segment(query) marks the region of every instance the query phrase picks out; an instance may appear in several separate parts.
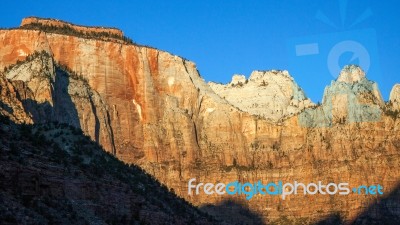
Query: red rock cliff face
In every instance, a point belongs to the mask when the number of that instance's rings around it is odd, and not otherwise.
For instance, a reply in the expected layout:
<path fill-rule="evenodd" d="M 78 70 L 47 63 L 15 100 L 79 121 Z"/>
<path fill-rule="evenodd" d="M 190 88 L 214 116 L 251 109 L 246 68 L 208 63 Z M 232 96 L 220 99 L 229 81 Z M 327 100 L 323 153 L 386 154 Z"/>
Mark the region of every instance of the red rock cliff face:
<path fill-rule="evenodd" d="M 244 182 L 264 181 L 303 182 L 348 182 L 353 186 L 365 184 L 382 184 L 385 188 L 385 193 L 390 193 L 400 179 L 398 168 L 399 160 L 400 118 L 387 116 L 382 112 L 379 120 L 367 122 L 347 123 L 334 122 L 328 126 L 318 126 L 302 123 L 299 115 L 290 118 L 281 123 L 273 123 L 239 110 L 214 93 L 199 75 L 195 64 L 166 52 L 151 48 L 77 37 L 32 30 L 17 29 L 0 31 L 0 68 L 6 67 L 37 51 L 46 51 L 60 64 L 65 65 L 88 80 L 88 90 L 98 95 L 98 102 L 90 107 L 90 102 L 83 97 L 72 100 L 77 112 L 80 127 L 107 150 L 114 153 L 123 161 L 137 163 L 177 193 L 197 205 L 224 201 L 228 196 L 187 195 L 187 181 L 191 178 L 196 178 L 198 182 L 229 182 L 237 180 Z M 337 212 L 341 214 L 346 221 L 350 221 L 376 200 L 376 196 L 350 194 L 345 196 L 335 195 L 293 195 L 284 200 L 276 196 L 256 196 L 244 203 L 253 211 L 261 215 L 265 221 L 276 220 L 283 216 L 313 221 Z M 400 214 L 397 207 L 394 213 Z M 99 124 L 96 129 L 96 120 Z"/>

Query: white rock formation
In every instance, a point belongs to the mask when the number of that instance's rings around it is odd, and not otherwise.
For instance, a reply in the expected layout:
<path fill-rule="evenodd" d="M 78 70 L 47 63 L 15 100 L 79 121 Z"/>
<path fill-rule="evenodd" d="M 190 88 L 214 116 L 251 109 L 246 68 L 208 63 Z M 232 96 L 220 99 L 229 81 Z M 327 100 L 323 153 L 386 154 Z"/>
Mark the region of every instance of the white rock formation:
<path fill-rule="evenodd" d="M 395 84 L 390 94 L 390 98 L 389 99 L 392 105 L 392 109 L 396 110 L 400 110 L 400 84 Z"/>
<path fill-rule="evenodd" d="M 357 82 L 365 78 L 365 74 L 363 70 L 358 66 L 354 65 L 346 65 L 342 70 L 337 80 L 338 82 L 353 83 Z"/>
<path fill-rule="evenodd" d="M 310 107 L 314 105 L 305 95 L 301 88 L 296 84 L 294 80 L 287 71 L 270 70 L 272 71 L 254 71 L 247 80 L 244 75 L 234 75 L 231 82 L 227 84 L 218 84 L 213 82 L 209 82 L 210 87 L 219 95 L 233 105 L 241 110 L 254 115 L 259 115 L 276 122 L 287 116 L 293 115 L 301 111 L 302 109 Z"/>
<path fill-rule="evenodd" d="M 332 81 L 330 86 L 325 87 L 322 105 L 315 110 L 307 110 L 299 116 L 299 120 L 302 125 L 311 127 L 318 126 L 328 127 L 336 123 L 368 122 L 372 122 L 380 120 L 383 108 L 385 104 L 382 97 L 377 84 L 366 79 L 364 71 L 359 67 L 354 65 L 350 65 L 344 67 L 336 81 Z"/>

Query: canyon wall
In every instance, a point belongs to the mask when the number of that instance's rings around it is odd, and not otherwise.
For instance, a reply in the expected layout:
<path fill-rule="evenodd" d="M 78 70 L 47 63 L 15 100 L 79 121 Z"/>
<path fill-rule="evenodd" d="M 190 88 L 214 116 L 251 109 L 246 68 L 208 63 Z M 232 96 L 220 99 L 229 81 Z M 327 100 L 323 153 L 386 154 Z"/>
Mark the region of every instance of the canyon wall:
<path fill-rule="evenodd" d="M 242 95 L 232 96 L 226 92 L 222 94 L 203 80 L 197 70 L 195 64 L 180 57 L 157 49 L 135 45 L 46 32 L 39 30 L 12 29 L 0 31 L 0 66 L 3 70 L 2 87 L 2 114 L 11 114 L 16 122 L 39 123 L 54 120 L 68 123 L 81 129 L 110 152 L 125 162 L 136 163 L 187 200 L 199 206 L 227 201 L 227 195 L 188 195 L 187 183 L 190 178 L 196 178 L 197 182 L 227 183 L 233 181 L 248 182 L 263 181 L 304 182 L 349 182 L 351 186 L 379 184 L 385 187 L 385 196 L 349 194 L 345 195 L 293 195 L 284 200 L 277 196 L 255 196 L 248 202 L 244 196 L 235 196 L 243 205 L 259 215 L 267 222 L 284 218 L 314 222 L 324 217 L 339 214 L 346 222 L 350 222 L 367 207 L 392 192 L 399 181 L 400 147 L 399 116 L 383 102 L 376 84 L 367 80 L 361 69 L 354 67 L 345 68 L 339 79 L 326 88 L 322 105 L 315 105 L 308 101 L 301 89 L 284 95 L 285 103 L 280 116 L 270 119 L 258 109 L 249 113 L 245 106 L 235 104 L 231 99 Z M 400 214 L 398 203 L 389 202 L 385 207 L 391 207 L 391 213 L 398 218 Z M 271 80 L 276 75 L 274 71 L 260 74 Z M 243 91 L 243 96 L 251 96 L 244 88 L 236 87 L 234 93 Z M 398 99 L 397 88 L 393 92 L 391 99 Z M 281 98 L 260 97 L 271 102 Z M 26 58 L 36 52 L 42 52 L 31 59 Z M 295 81 L 289 81 L 296 87 Z M 297 105 L 291 100 L 298 100 Z"/>

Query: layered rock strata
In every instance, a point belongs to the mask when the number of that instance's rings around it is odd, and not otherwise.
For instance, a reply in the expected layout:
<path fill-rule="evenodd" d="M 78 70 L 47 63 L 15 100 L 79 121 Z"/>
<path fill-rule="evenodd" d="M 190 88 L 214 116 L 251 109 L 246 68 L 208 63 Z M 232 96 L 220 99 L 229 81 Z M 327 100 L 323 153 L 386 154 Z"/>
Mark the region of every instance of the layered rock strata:
<path fill-rule="evenodd" d="M 23 106 L 26 115 L 14 115 L 15 120 L 39 123 L 50 120 L 60 120 L 80 128 L 106 149 L 124 161 L 137 164 L 156 177 L 179 195 L 197 205 L 223 202 L 228 196 L 212 195 L 188 195 L 187 183 L 190 178 L 196 178 L 198 182 L 229 182 L 237 180 L 241 182 L 269 181 L 298 182 L 348 182 L 353 186 L 379 184 L 385 187 L 385 193 L 393 192 L 400 177 L 398 167 L 400 163 L 399 150 L 400 146 L 399 117 L 385 114 L 384 105 L 376 85 L 362 76 L 361 69 L 349 67 L 344 70 L 338 80 L 327 87 L 322 106 L 313 105 L 285 71 L 253 72 L 247 85 L 243 77 L 235 77 L 234 84 L 244 81 L 243 87 L 226 87 L 214 84 L 207 85 L 200 76 L 194 63 L 166 52 L 151 48 L 129 44 L 45 32 L 38 30 L 0 30 L 0 68 L 8 68 L 2 72 L 10 81 L 3 79 L 3 83 L 11 86 L 2 88 L 9 102 L 16 98 Z M 323 217 L 340 214 L 345 221 L 350 222 L 370 204 L 380 199 L 380 196 L 350 194 L 345 196 L 337 195 L 294 195 L 284 200 L 276 196 L 256 196 L 243 203 L 267 222 L 285 218 L 314 222 Z M 271 101 L 274 105 L 251 107 L 241 97 L 250 98 L 255 97 L 252 88 L 260 89 L 260 105 Z M 49 56 L 26 61 L 27 55 L 45 51 Z M 388 205 L 395 219 L 399 215 L 398 204 Z M 277 107 L 277 114 L 271 114 L 275 110 L 267 107 Z M 275 93 L 262 92 L 263 87 Z M 262 86 L 262 80 L 268 82 L 268 86 Z M 243 95 L 231 95 L 245 90 Z M 245 196 L 235 196 L 236 199 L 243 200 Z M 19 108 L 18 103 L 10 107 Z"/>

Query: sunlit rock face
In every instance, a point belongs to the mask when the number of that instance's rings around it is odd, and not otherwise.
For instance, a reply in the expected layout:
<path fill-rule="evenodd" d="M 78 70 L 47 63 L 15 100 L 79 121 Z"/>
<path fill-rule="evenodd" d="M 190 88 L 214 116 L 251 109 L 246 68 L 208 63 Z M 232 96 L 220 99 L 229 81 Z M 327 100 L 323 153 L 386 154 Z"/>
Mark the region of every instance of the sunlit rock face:
<path fill-rule="evenodd" d="M 337 80 L 339 82 L 349 83 L 353 83 L 358 82 L 364 78 L 365 78 L 365 72 L 359 66 L 353 65 L 348 65 L 344 67 L 340 73 L 339 76 Z"/>
<path fill-rule="evenodd" d="M 324 127 L 329 127 L 336 123 L 371 122 L 376 122 L 381 120 L 382 109 L 385 104 L 383 100 L 377 84 L 367 79 L 362 69 L 357 66 L 351 65 L 344 67 L 336 81 L 332 81 L 330 85 L 325 88 L 322 105 L 316 109 L 307 110 L 302 114 L 300 116 L 300 123 L 305 126 L 311 127 L 315 126 Z"/>
<path fill-rule="evenodd" d="M 386 193 L 393 191 L 400 177 L 398 169 L 400 144 L 399 119 L 388 115 L 383 111 L 384 104 L 376 84 L 367 80 L 361 68 L 353 66 L 345 67 L 338 79 L 325 89 L 324 98 L 320 106 L 314 105 L 306 96 L 287 71 L 254 71 L 248 79 L 243 76 L 235 76 L 230 84 L 207 84 L 200 76 L 194 63 L 160 50 L 117 41 L 96 39 L 24 29 L 0 30 L 0 68 L 9 68 L 1 72 L 1 113 L 9 115 L 17 122 L 39 123 L 54 120 L 65 122 L 82 129 L 85 133 L 123 161 L 139 165 L 181 196 L 196 205 L 220 203 L 227 199 L 228 195 L 188 195 L 187 183 L 190 178 L 196 178 L 198 182 L 231 182 L 237 180 L 243 182 L 269 181 L 298 182 L 348 182 L 353 186 L 365 184 L 382 184 Z M 363 211 L 377 196 L 351 194 L 346 196 L 336 195 L 293 195 L 284 200 L 277 196 L 255 196 L 248 202 L 244 196 L 232 196 L 261 217 L 265 222 L 285 218 L 315 222 L 329 215 L 340 213 L 345 221 L 350 221 Z M 30 59 L 26 58 L 36 52 L 46 52 Z M 394 91 L 390 99 L 398 99 L 398 91 Z M 398 208 L 398 202 L 387 207 Z M 396 216 L 400 213 L 392 210 Z"/>
<path fill-rule="evenodd" d="M 393 88 L 390 94 L 390 99 L 389 99 L 391 104 L 393 105 L 393 109 L 395 110 L 399 110 L 400 112 L 400 84 L 396 84 Z"/>
<path fill-rule="evenodd" d="M 247 80 L 244 75 L 234 75 L 231 82 L 225 85 L 211 82 L 209 84 L 213 91 L 223 98 L 232 105 L 245 112 L 255 115 L 261 116 L 266 119 L 275 122 L 281 121 L 286 117 L 295 115 L 304 109 L 315 105 L 306 96 L 301 88 L 296 83 L 293 78 L 289 75 L 288 71 L 270 70 L 272 71 L 254 71 Z"/>

